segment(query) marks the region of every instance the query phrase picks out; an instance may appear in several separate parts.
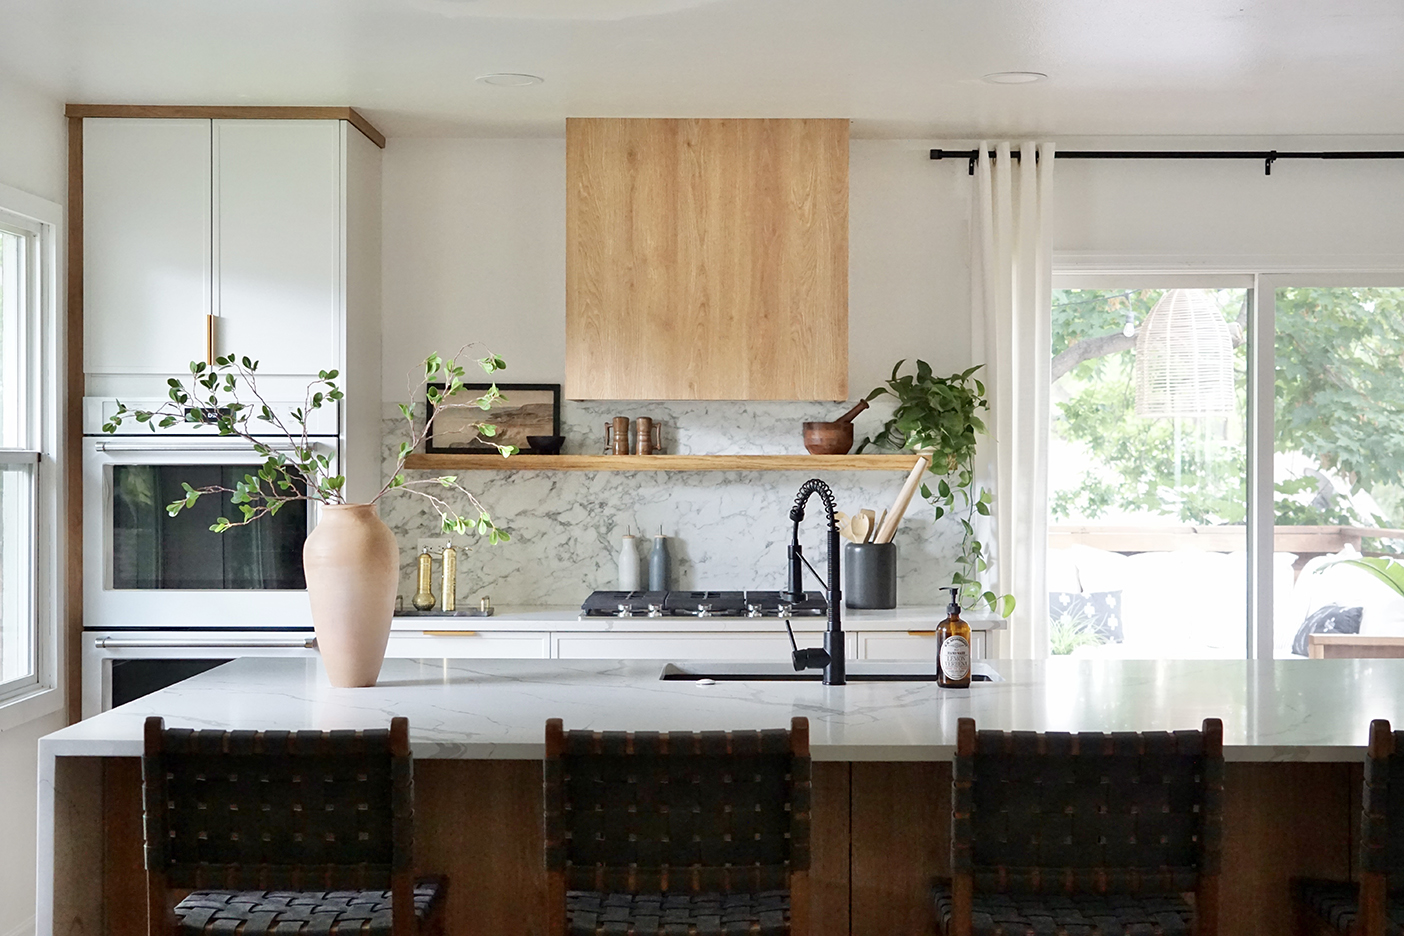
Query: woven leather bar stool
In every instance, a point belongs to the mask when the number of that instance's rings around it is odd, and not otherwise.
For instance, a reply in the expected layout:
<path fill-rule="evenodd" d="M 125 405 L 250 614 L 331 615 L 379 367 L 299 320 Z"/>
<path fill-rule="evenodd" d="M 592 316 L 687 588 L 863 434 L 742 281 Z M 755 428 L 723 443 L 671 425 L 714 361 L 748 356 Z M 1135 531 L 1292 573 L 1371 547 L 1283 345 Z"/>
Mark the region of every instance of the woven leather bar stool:
<path fill-rule="evenodd" d="M 794 718 L 790 730 L 649 733 L 564 731 L 558 718 L 546 722 L 546 758 L 544 768 L 544 817 L 548 936 L 711 936 L 804 934 L 810 845 L 811 768 L 807 718 Z"/>
<path fill-rule="evenodd" d="M 441 878 L 412 878 L 413 790 L 407 719 L 394 717 L 388 730 L 313 732 L 166 729 L 160 717 L 146 719 L 143 764 L 145 854 L 148 888 L 148 933 L 152 936 L 209 934 L 339 936 L 410 936 L 417 933 L 441 934 L 446 881 Z M 190 891 L 173 909 L 167 888 Z"/>
<path fill-rule="evenodd" d="M 1350 934 L 1354 936 L 1399 936 L 1404 933 L 1404 731 L 1392 732 L 1388 720 L 1371 721 L 1363 785 L 1359 859 L 1360 883 L 1302 879 L 1292 881 L 1296 932 L 1301 936 L 1324 934 Z"/>
<path fill-rule="evenodd" d="M 935 894 L 940 931 L 948 936 L 1151 936 L 1217 933 L 1223 786 L 1222 725 L 1218 719 L 1205 719 L 1202 730 L 1152 733 L 1051 733 L 978 731 L 972 719 L 961 718 L 954 767 L 951 859 L 953 879 L 938 884 Z M 1194 891 L 1193 906 L 1183 895 Z"/>

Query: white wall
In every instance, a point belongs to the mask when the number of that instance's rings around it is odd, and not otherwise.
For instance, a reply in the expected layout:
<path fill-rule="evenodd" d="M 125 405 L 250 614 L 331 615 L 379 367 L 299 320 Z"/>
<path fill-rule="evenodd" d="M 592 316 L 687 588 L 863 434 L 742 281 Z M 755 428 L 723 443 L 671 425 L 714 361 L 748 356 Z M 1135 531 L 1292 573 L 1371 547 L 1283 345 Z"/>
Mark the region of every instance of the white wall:
<path fill-rule="evenodd" d="M 1370 161 L 1282 160 L 1266 175 L 1261 161 L 1065 161 L 1056 164 L 1054 249 L 1060 264 L 1119 267 L 1193 267 L 1251 272 L 1297 269 L 1404 269 L 1404 160 Z M 1227 148 L 1297 150 L 1401 149 L 1400 139 L 1369 139 L 1241 141 L 1106 140 L 1078 149 L 1223 149 Z"/>
<path fill-rule="evenodd" d="M 64 716 L 61 712 L 0 732 L 0 842 L 5 844 L 0 850 L 0 936 L 16 936 L 33 931 L 35 893 L 37 738 L 65 726 Z M 66 201 L 66 126 L 61 102 L 35 92 L 0 74 L 0 182 L 61 204 Z"/>
<path fill-rule="evenodd" d="M 390 139 L 384 155 L 384 399 L 404 400 L 407 372 L 432 349 L 450 353 L 474 340 L 504 356 L 510 366 L 503 379 L 514 382 L 560 382 L 564 379 L 565 149 L 561 139 Z M 860 397 L 884 378 L 898 358 L 924 357 L 939 371 L 961 370 L 969 361 L 969 284 L 968 219 L 972 188 L 966 176 L 929 165 L 920 141 L 853 141 L 850 174 L 850 397 Z"/>

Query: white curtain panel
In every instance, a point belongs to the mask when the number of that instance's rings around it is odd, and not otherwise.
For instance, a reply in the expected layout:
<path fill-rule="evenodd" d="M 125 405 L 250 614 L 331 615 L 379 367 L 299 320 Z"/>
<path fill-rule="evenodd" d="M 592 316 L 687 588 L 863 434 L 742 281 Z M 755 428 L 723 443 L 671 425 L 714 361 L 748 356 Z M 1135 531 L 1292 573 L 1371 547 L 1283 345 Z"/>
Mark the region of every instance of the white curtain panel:
<path fill-rule="evenodd" d="M 1000 654 L 1020 658 L 1041 658 L 1047 655 L 1048 600 L 1045 571 L 1047 543 L 1047 471 L 1051 365 L 1051 215 L 1055 145 L 1026 141 L 1018 146 L 1022 159 L 1013 161 L 1009 142 L 995 144 L 996 157 L 989 159 L 990 145 L 981 141 L 978 160 L 972 271 L 973 312 L 972 349 L 974 362 L 986 364 L 981 373 L 989 395 L 988 427 L 991 437 L 982 443 L 977 461 L 977 478 L 994 492 L 993 523 L 976 527 L 991 556 L 997 594 L 1014 594 L 1017 604 Z"/>

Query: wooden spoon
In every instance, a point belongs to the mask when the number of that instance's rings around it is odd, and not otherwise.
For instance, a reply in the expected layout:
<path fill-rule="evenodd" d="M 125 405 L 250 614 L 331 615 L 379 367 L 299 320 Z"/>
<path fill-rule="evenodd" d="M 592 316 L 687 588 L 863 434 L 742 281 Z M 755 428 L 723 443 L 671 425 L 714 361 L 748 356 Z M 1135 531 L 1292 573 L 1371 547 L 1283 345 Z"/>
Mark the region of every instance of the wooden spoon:
<path fill-rule="evenodd" d="M 835 511 L 835 519 L 840 535 L 845 538 L 853 542 L 858 542 L 853 533 L 850 526 L 851 519 L 845 512 Z"/>
<path fill-rule="evenodd" d="M 878 529 L 875 511 L 871 509 L 862 509 L 859 514 L 863 519 L 864 535 L 862 542 L 871 542 Z M 858 532 L 855 526 L 855 534 Z"/>
<path fill-rule="evenodd" d="M 861 543 L 866 543 L 871 530 L 872 516 L 872 511 L 864 509 L 849 519 L 849 527 L 854 542 Z"/>

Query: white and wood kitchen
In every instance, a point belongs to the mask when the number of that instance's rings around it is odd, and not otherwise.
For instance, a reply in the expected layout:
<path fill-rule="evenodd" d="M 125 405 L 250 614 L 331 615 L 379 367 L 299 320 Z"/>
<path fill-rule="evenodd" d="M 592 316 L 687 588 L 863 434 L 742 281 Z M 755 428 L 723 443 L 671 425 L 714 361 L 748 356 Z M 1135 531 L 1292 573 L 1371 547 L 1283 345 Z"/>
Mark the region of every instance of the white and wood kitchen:
<path fill-rule="evenodd" d="M 1382 794 L 1404 755 L 1404 691 L 1404 500 L 1388 413 L 1404 356 L 1404 111 L 1394 47 L 1404 15 L 1346 7 L 1335 16 L 1220 5 L 1139 21 L 1100 3 L 1071 11 L 727 4 L 709 0 L 359 0 L 340 8 L 218 10 L 158 0 L 126 21 L 90 0 L 0 4 L 0 797 L 15 807 L 0 818 L 0 936 L 182 932 L 693 933 L 948 934 L 1177 932 L 1384 934 L 1398 903 L 1404 800 Z M 313 757 L 323 773 L 391 771 L 359 839 L 388 842 L 375 858 L 209 861 L 169 857 L 208 839 L 181 826 L 180 755 L 237 791 L 207 832 L 237 843 L 251 812 L 238 757 Z M 726 816 L 781 809 L 784 886 L 772 889 L 765 860 L 647 864 L 637 815 L 665 794 L 640 772 L 585 767 L 586 757 L 779 756 L 785 803 L 745 800 L 743 771 L 703 766 L 690 782 Z M 1195 306 L 1206 326 L 1166 346 L 1213 376 L 1152 413 L 1150 363 L 1175 303 Z M 1086 840 L 1084 782 L 1130 825 Z M 587 838 L 631 851 L 582 886 Z M 713 915 L 715 865 L 724 866 L 724 898 L 769 901 L 766 912 Z M 1096 755 L 1150 764 L 1135 780 L 1077 772 Z M 256 879 L 281 909 L 214 910 Z M 1322 324 L 1342 366 L 1308 356 L 1303 320 Z M 340 901 L 338 922 L 288 903 L 293 890 Z M 344 807 L 316 797 L 291 805 L 286 828 Z M 677 805 L 660 807 L 662 850 L 681 838 Z M 1017 811 L 994 851 L 980 822 Z M 1068 916 L 1111 897 L 1125 918 Z M 991 782 L 996 747 L 1022 765 Z M 593 783 L 598 806 L 558 806 Z M 1352 379 L 1372 371 L 1378 410 Z M 1114 867 L 1110 854 L 1165 845 Z M 1297 403 L 1293 381 L 1327 388 Z"/>

